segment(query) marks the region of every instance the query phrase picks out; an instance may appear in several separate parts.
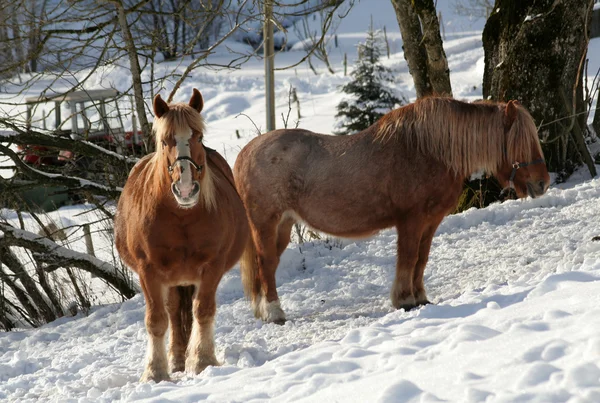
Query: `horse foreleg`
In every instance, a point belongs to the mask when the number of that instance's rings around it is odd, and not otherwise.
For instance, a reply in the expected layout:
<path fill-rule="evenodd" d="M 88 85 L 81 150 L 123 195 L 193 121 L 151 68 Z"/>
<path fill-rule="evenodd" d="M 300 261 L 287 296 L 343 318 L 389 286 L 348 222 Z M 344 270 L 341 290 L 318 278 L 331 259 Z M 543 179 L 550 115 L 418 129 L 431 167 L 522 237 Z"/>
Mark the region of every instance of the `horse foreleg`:
<path fill-rule="evenodd" d="M 152 381 L 158 382 L 169 379 L 166 350 L 165 345 L 165 336 L 168 326 L 168 318 L 165 304 L 166 288 L 158 283 L 150 281 L 146 281 L 145 276 L 141 276 L 140 280 L 146 302 L 146 309 L 145 322 L 148 338 L 146 365 L 144 372 L 141 378 L 141 382 Z"/>
<path fill-rule="evenodd" d="M 428 259 L 432 241 L 437 225 L 428 228 L 423 235 L 420 243 L 418 260 L 414 271 L 413 286 L 413 291 L 417 305 L 425 305 L 430 303 L 427 296 L 424 284 L 424 272 Z"/>
<path fill-rule="evenodd" d="M 390 296 L 392 305 L 397 309 L 402 309 L 409 310 L 413 308 L 417 305 L 417 301 L 415 297 L 413 284 L 415 276 L 415 269 L 419 255 L 419 248 L 422 231 L 422 229 L 418 224 L 419 220 L 417 219 L 408 222 L 403 222 L 396 225 L 398 234 L 397 249 L 396 276 L 392 287 Z"/>
<path fill-rule="evenodd" d="M 187 286 L 170 287 L 168 298 L 168 305 L 167 303 L 170 325 L 169 350 L 168 356 L 169 360 L 169 365 L 171 372 L 179 372 L 185 370 L 185 355 L 192 325 L 192 302 L 193 286 Z"/>
<path fill-rule="evenodd" d="M 216 312 L 216 291 L 221 275 L 216 276 L 204 275 L 195 292 L 192 306 L 194 318 L 191 335 L 188 346 L 186 362 L 185 366 L 187 372 L 197 374 L 201 372 L 209 365 L 218 366 L 220 365 L 215 356 L 214 335 L 214 319 Z"/>
<path fill-rule="evenodd" d="M 444 215 L 440 215 L 438 218 L 432 221 L 423 233 L 419 247 L 419 257 L 415 268 L 413 282 L 413 290 L 417 305 L 425 305 L 430 303 L 427 296 L 424 284 L 424 271 L 429 257 L 432 240 L 437 229 L 444 217 Z"/>

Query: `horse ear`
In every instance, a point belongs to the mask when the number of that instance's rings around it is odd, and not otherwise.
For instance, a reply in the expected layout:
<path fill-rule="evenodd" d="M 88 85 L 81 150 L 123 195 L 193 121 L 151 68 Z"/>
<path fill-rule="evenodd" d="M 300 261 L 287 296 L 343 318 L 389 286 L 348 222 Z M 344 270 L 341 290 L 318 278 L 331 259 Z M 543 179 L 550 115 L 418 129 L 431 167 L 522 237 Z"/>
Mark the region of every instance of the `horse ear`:
<path fill-rule="evenodd" d="M 518 112 L 517 107 L 519 105 L 518 101 L 514 101 L 510 100 L 506 105 L 504 115 L 504 121 L 505 129 L 506 131 L 510 130 L 513 124 L 517 117 Z"/>
<path fill-rule="evenodd" d="M 194 87 L 192 96 L 189 102 L 189 106 L 198 111 L 199 114 L 202 111 L 203 107 L 203 98 L 199 90 L 195 88 Z"/>
<path fill-rule="evenodd" d="M 154 98 L 153 102 L 153 106 L 154 114 L 157 118 L 159 118 L 169 111 L 169 107 L 167 103 L 163 100 L 159 94 L 157 94 Z"/>

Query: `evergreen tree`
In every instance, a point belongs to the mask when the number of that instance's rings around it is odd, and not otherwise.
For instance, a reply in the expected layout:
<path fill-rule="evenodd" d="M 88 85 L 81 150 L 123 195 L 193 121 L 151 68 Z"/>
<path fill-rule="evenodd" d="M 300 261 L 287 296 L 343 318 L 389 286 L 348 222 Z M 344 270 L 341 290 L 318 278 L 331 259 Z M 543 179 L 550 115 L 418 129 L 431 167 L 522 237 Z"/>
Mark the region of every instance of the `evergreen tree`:
<path fill-rule="evenodd" d="M 392 74 L 390 69 L 381 64 L 380 60 L 383 50 L 383 41 L 380 29 L 374 32 L 372 25 L 367 33 L 366 41 L 358 45 L 358 59 L 351 74 L 352 81 L 342 87 L 342 91 L 350 96 L 338 104 L 336 118 L 340 118 L 336 125 L 336 134 L 351 134 L 367 128 L 396 106 L 406 103 L 406 98 L 398 99 L 390 89 L 386 88 L 386 83 L 394 82 Z"/>

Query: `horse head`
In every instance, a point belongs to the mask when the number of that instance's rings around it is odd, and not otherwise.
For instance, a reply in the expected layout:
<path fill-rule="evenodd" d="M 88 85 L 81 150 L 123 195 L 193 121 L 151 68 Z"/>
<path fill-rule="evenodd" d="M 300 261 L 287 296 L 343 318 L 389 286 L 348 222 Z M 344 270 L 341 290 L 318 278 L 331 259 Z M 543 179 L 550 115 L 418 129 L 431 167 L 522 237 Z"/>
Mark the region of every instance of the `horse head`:
<path fill-rule="evenodd" d="M 168 172 L 171 182 L 171 191 L 179 206 L 183 208 L 192 208 L 199 202 L 202 191 L 201 184 L 207 175 L 206 162 L 206 151 L 202 144 L 204 124 L 200 114 L 203 108 L 203 99 L 201 93 L 195 88 L 188 104 L 168 104 L 157 94 L 154 99 L 153 108 L 156 119 L 154 124 L 157 143 L 157 153 L 164 162 L 164 169 Z"/>
<path fill-rule="evenodd" d="M 537 129 L 531 115 L 516 101 L 509 101 L 504 108 L 504 130 L 506 137 L 506 145 L 503 162 L 495 175 L 506 191 L 514 191 L 517 197 L 522 198 L 529 196 L 533 198 L 543 195 L 549 187 L 550 179 L 537 133 Z"/>

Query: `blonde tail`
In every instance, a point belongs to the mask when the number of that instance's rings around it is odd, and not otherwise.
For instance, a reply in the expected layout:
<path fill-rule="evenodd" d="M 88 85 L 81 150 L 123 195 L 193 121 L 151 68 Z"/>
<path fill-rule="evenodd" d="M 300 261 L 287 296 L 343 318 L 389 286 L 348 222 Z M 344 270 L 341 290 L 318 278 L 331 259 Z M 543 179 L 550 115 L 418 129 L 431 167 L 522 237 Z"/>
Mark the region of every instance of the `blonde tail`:
<path fill-rule="evenodd" d="M 240 266 L 243 286 L 245 294 L 252 302 L 254 304 L 258 297 L 261 289 L 258 273 L 258 265 L 256 249 L 251 235 L 250 234 L 247 244 L 240 261 Z"/>

